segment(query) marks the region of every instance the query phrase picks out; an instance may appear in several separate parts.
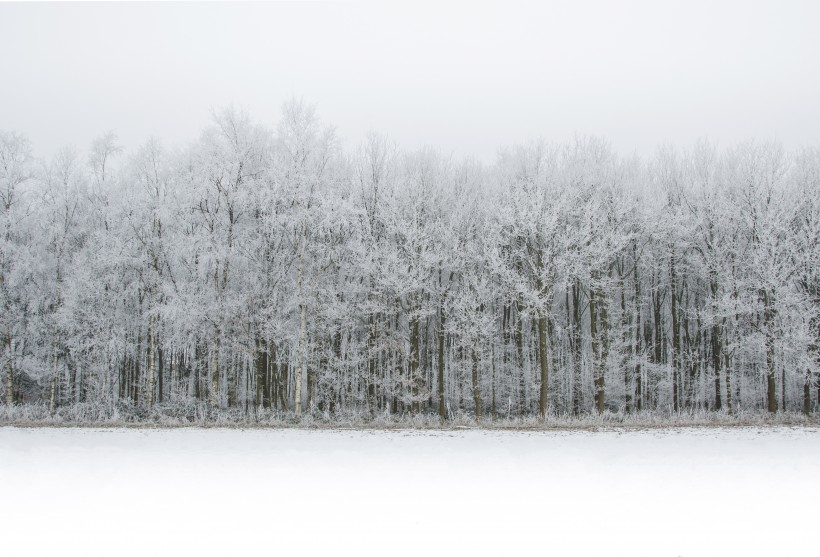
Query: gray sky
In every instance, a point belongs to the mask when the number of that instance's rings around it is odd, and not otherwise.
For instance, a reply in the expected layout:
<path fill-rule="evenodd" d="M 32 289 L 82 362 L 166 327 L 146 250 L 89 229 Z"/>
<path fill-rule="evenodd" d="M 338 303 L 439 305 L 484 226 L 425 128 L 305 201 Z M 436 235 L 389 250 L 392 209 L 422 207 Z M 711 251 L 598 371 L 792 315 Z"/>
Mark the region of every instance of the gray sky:
<path fill-rule="evenodd" d="M 211 110 L 232 102 L 265 123 L 274 124 L 282 101 L 295 94 L 317 104 L 320 116 L 335 126 L 348 147 L 355 146 L 369 129 L 384 132 L 408 149 L 426 144 L 492 161 L 499 146 L 538 137 L 565 141 L 576 133 L 605 135 L 621 152 L 651 153 L 660 142 L 686 145 L 705 135 L 723 145 L 754 137 L 780 139 L 789 147 L 820 142 L 820 1 L 756 1 L 724 2 L 551 2 L 524 4 L 294 4 L 139 4 L 0 4 L 0 129 L 19 129 L 31 137 L 38 155 L 49 156 L 66 143 L 85 149 L 93 138 L 108 129 L 116 130 L 125 146 L 132 149 L 153 134 L 169 145 L 194 139 L 209 120 Z"/>

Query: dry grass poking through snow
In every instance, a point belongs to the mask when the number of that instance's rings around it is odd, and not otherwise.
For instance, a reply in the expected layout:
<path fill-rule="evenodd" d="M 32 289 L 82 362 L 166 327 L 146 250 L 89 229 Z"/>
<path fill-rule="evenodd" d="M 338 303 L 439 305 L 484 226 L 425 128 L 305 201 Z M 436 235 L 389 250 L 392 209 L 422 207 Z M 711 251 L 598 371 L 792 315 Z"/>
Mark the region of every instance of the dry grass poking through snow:
<path fill-rule="evenodd" d="M 442 430 L 469 429 L 550 431 L 555 430 L 633 430 L 690 427 L 767 427 L 775 426 L 820 427 L 820 414 L 805 415 L 791 412 L 772 414 L 765 412 L 741 412 L 737 413 L 700 411 L 681 412 L 676 414 L 647 411 L 629 414 L 606 412 L 602 414 L 584 414 L 579 416 L 550 414 L 545 419 L 539 416 L 483 418 L 479 420 L 469 413 L 456 413 L 448 420 L 442 420 L 435 414 L 424 413 L 415 415 L 347 413 L 333 415 L 309 412 L 298 419 L 292 412 L 267 411 L 246 413 L 241 410 L 214 410 L 201 402 L 184 408 L 158 405 L 151 410 L 125 405 L 108 408 L 87 404 L 79 404 L 58 409 L 52 416 L 45 405 L 21 405 L 10 408 L 6 406 L 0 407 L 0 426 L 33 427 L 75 427 L 162 428 L 209 427 L 252 429 L 326 429 L 397 430 L 401 429 Z"/>

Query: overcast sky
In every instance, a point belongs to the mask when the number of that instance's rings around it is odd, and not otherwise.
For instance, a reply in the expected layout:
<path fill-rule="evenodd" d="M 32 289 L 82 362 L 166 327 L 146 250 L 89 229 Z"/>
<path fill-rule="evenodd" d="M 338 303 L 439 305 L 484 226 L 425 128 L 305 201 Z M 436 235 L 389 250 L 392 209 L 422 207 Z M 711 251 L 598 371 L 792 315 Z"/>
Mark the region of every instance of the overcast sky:
<path fill-rule="evenodd" d="M 460 155 L 470 154 L 492 162 L 497 147 L 538 137 L 565 141 L 576 133 L 605 135 L 620 152 L 651 153 L 660 142 L 686 145 L 705 135 L 723 145 L 754 137 L 779 139 L 789 146 L 820 143 L 820 1 L 743 2 L 544 2 L 540 4 L 389 4 L 141 4 L 0 4 L 0 129 L 18 129 L 31 137 L 38 155 L 49 156 L 66 143 L 85 149 L 93 138 L 109 128 L 117 131 L 125 147 L 134 148 L 153 134 L 171 145 L 193 140 L 209 121 L 211 109 L 232 103 L 248 110 L 258 120 L 273 125 L 283 101 L 294 94 L 316 104 L 321 118 L 335 125 L 347 146 L 356 146 L 368 129 L 384 132 L 408 149 L 428 143 Z"/>

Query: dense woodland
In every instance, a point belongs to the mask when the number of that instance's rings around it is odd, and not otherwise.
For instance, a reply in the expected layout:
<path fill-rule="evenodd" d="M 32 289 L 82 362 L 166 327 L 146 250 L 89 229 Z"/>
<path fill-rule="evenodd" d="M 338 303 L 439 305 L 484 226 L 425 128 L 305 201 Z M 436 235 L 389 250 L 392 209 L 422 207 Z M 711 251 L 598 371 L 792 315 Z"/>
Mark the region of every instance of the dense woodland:
<path fill-rule="evenodd" d="M 44 406 L 53 414 L 77 406 L 100 412 L 187 412 L 199 408 L 251 417 L 265 416 L 473 415 L 479 419 L 600 413 L 720 411 L 813 412 L 818 408 L 820 361 L 820 147 L 787 152 L 777 143 L 750 142 L 722 149 L 703 141 L 683 150 L 664 146 L 648 159 L 620 156 L 602 139 L 581 137 L 560 146 L 537 141 L 502 149 L 492 166 L 426 148 L 407 153 L 383 136 L 372 134 L 355 151 L 342 151 L 333 128 L 321 122 L 311 106 L 296 100 L 286 103 L 278 126 L 266 128 L 235 108 L 220 111 L 195 143 L 172 150 L 154 139 L 126 153 L 109 132 L 85 150 L 66 148 L 49 161 L 35 159 L 29 141 L 20 132 L 0 131 L 0 355 L 3 404 Z"/>

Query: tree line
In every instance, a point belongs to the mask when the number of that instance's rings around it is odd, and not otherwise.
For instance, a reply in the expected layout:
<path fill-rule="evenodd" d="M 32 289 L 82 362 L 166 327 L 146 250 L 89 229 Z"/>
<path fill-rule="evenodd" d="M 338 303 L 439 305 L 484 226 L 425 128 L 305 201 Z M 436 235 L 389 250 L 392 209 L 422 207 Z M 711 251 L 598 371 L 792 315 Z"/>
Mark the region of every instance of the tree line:
<path fill-rule="evenodd" d="M 713 411 L 816 411 L 820 393 L 820 148 L 787 151 L 774 142 L 749 142 L 723 149 L 704 141 L 684 150 L 664 146 L 648 159 L 618 155 L 602 138 L 582 137 L 560 145 L 537 141 L 499 150 L 494 165 L 456 158 L 429 147 L 405 152 L 383 135 L 370 134 L 356 150 L 344 152 L 333 128 L 320 121 L 313 107 L 295 99 L 285 104 L 279 124 L 269 129 L 232 107 L 214 114 L 212 124 L 190 145 L 169 150 L 154 138 L 127 154 L 112 132 L 99 137 L 85 153 L 67 147 L 49 161 L 34 159 L 30 143 L 20 132 L 0 132 L 0 326 L 3 400 L 6 405 L 42 404 L 53 414 L 65 406 L 183 408 L 195 404 L 257 416 L 265 412 L 323 415 L 473 414 L 477 419 L 594 413 Z"/>

